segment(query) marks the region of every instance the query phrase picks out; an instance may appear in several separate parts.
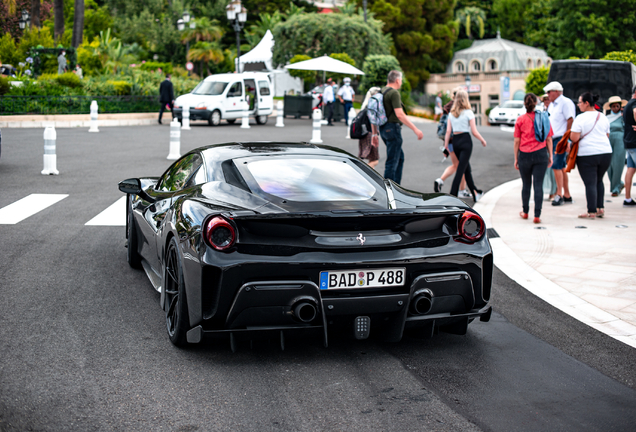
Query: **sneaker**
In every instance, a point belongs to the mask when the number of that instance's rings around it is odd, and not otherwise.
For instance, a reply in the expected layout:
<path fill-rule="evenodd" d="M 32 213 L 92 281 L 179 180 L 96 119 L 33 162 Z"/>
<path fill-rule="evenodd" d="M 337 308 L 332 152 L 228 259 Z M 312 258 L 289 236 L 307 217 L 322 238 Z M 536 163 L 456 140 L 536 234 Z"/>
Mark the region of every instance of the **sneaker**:
<path fill-rule="evenodd" d="M 560 206 L 564 204 L 564 201 L 562 197 L 558 195 L 557 194 L 555 198 L 552 202 L 552 206 Z"/>
<path fill-rule="evenodd" d="M 483 192 L 484 191 L 476 190 L 474 192 L 474 201 L 476 204 L 479 200 L 480 201 L 484 194 Z"/>
<path fill-rule="evenodd" d="M 572 204 L 573 202 L 573 200 L 571 196 L 569 197 L 563 197 L 563 202 L 567 204 Z"/>
<path fill-rule="evenodd" d="M 466 189 L 464 190 L 460 190 L 458 193 L 458 198 L 471 198 L 473 197 L 471 193 Z"/>
<path fill-rule="evenodd" d="M 539 224 L 541 223 L 541 219 L 538 217 L 534 217 L 533 222 L 535 224 Z"/>
<path fill-rule="evenodd" d="M 437 178 L 434 182 L 434 191 L 437 192 L 441 192 L 442 187 L 444 183 L 442 179 L 441 178 Z"/>
<path fill-rule="evenodd" d="M 624 200 L 623 205 L 626 206 L 636 206 L 636 200 L 630 198 L 629 200 Z"/>

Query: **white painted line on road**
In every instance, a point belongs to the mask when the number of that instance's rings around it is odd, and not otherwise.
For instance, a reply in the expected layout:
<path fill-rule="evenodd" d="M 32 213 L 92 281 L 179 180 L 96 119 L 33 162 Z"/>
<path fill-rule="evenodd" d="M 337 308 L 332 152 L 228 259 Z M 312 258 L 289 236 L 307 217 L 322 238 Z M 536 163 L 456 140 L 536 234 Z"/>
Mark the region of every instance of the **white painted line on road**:
<path fill-rule="evenodd" d="M 85 224 L 85 225 L 96 226 L 126 226 L 126 196 L 123 196 L 114 203 Z"/>
<path fill-rule="evenodd" d="M 503 238 L 491 238 L 490 242 L 493 250 L 494 263 L 504 274 L 527 290 L 556 308 L 593 328 L 635 348 L 636 348 L 636 326 L 624 321 L 571 293 L 544 276 L 521 259 L 505 242 Z M 475 210 L 483 217 L 487 227 L 491 226 L 491 216 L 497 201 L 507 192 L 520 185 L 522 180 L 518 179 L 503 184 L 487 192 L 478 203 L 474 205 Z"/>
<path fill-rule="evenodd" d="M 29 217 L 43 210 L 69 196 L 68 194 L 31 194 L 11 204 L 0 209 L 0 224 L 16 224 Z"/>

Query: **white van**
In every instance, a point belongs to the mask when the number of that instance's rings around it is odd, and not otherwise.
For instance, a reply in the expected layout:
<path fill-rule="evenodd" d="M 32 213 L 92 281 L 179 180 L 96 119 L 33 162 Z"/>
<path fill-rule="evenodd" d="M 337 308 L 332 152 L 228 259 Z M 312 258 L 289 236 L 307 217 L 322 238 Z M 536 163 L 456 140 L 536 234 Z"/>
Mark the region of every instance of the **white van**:
<path fill-rule="evenodd" d="M 204 79 L 191 93 L 180 96 L 176 99 L 173 114 L 181 123 L 182 119 L 182 109 L 185 103 L 190 107 L 190 120 L 207 120 L 210 125 L 217 126 L 223 118 L 230 124 L 242 117 L 243 107 L 247 95 L 249 103 L 248 113 L 255 118 L 257 124 L 265 124 L 273 110 L 273 94 L 269 77 L 266 73 L 252 72 L 247 72 L 239 74 L 232 73 L 212 75 Z"/>

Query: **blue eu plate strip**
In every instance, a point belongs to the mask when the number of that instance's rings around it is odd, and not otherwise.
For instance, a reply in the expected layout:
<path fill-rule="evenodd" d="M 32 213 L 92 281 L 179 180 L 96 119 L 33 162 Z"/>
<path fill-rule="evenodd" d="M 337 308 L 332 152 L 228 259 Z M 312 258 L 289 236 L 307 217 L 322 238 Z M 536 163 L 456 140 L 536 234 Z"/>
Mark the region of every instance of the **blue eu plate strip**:
<path fill-rule="evenodd" d="M 325 290 L 328 289 L 328 272 L 321 272 L 320 275 L 320 288 L 321 290 Z"/>

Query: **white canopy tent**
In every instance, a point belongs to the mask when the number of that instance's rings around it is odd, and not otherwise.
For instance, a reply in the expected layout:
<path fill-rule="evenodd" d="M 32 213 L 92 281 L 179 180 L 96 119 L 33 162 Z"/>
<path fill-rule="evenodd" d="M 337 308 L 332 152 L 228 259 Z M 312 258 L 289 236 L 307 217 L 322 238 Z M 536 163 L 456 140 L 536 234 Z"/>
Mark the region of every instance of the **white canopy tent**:
<path fill-rule="evenodd" d="M 273 71 L 272 58 L 273 58 L 272 49 L 274 45 L 274 39 L 270 30 L 267 30 L 267 32 L 259 43 L 252 50 L 245 54 L 235 61 L 239 61 L 239 68 L 240 72 L 243 72 L 245 68 L 245 64 L 256 63 L 262 63 L 265 68 L 259 68 L 260 70 L 265 69 L 269 71 Z"/>

